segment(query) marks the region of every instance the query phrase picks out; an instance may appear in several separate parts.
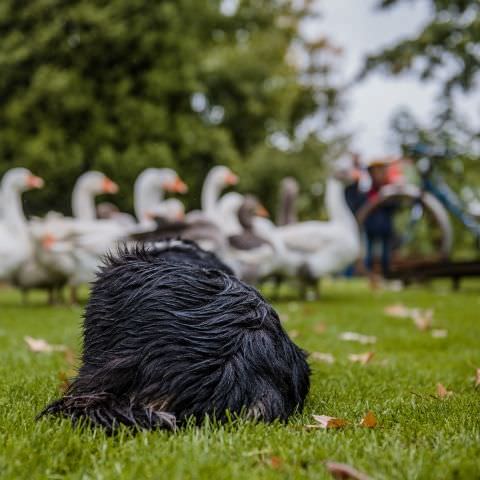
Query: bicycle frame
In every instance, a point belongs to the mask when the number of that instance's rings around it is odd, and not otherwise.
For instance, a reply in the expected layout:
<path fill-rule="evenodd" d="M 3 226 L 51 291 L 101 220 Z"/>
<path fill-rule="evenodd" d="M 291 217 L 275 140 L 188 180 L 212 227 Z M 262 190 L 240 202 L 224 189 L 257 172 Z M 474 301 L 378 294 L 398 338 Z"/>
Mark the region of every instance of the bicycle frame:
<path fill-rule="evenodd" d="M 426 176 L 422 176 L 422 189 L 428 192 L 437 198 L 451 214 L 455 217 L 473 234 L 480 239 L 480 223 L 470 214 L 466 211 L 458 196 L 439 175 L 436 175 L 432 178 Z"/>

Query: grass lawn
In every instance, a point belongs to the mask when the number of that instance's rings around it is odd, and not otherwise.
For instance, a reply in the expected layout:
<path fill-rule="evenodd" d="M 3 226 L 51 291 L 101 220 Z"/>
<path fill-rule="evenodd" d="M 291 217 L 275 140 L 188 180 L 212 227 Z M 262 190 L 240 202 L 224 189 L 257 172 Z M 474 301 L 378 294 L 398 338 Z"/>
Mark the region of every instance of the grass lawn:
<path fill-rule="evenodd" d="M 124 429 L 115 437 L 106 437 L 102 431 L 74 430 L 68 421 L 49 419 L 36 422 L 34 417 L 48 401 L 59 395 L 59 373 L 70 369 L 62 353 L 33 353 L 28 350 L 23 339 L 25 335 L 45 339 L 54 344 L 64 344 L 80 352 L 81 308 L 49 307 L 42 305 L 40 296 L 34 297 L 31 306 L 20 307 L 18 293 L 6 290 L 0 291 L 0 478 L 89 478 L 226 479 L 331 478 L 324 467 L 325 459 L 347 463 L 376 479 L 453 478 L 480 479 L 480 387 L 475 390 L 475 372 L 480 363 L 480 283 L 466 283 L 461 292 L 452 294 L 446 284 L 440 283 L 427 288 L 414 288 L 398 292 L 369 293 L 363 283 L 340 281 L 324 285 L 322 301 L 305 303 L 286 299 L 276 304 L 287 329 L 301 346 L 311 352 L 332 353 L 336 360 L 334 365 L 310 360 L 313 371 L 311 392 L 304 412 L 293 417 L 288 425 L 277 424 L 267 425 L 238 421 L 222 426 L 206 424 L 199 428 L 187 428 L 174 434 L 163 432 L 131 434 Z M 447 338 L 433 338 L 431 333 L 417 330 L 411 321 L 387 317 L 382 310 L 395 301 L 409 306 L 435 309 L 434 327 L 448 330 Z M 306 430 L 303 425 L 313 423 L 312 414 L 329 415 L 349 419 L 350 425 L 340 430 Z M 377 344 L 367 345 L 339 340 L 339 333 L 350 331 L 377 336 Z M 347 356 L 352 353 L 362 353 L 368 350 L 376 352 L 372 361 L 365 365 L 351 363 Z M 375 413 L 379 423 L 376 429 L 361 428 L 357 423 L 369 409 Z M 442 400 L 436 398 L 436 383 L 443 383 L 454 395 Z M 327 326 L 322 334 L 319 324 Z"/>

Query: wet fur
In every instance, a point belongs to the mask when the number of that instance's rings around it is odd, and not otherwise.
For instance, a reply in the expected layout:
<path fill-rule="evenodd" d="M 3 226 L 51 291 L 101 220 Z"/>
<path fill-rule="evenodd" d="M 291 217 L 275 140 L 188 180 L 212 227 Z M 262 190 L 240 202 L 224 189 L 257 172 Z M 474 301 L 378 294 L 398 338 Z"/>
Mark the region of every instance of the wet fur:
<path fill-rule="evenodd" d="M 40 415 L 57 414 L 69 417 L 76 421 L 85 419 L 112 432 L 119 424 L 148 429 L 162 428 L 173 429 L 191 417 L 200 422 L 206 414 L 224 421 L 230 412 L 268 422 L 278 419 L 285 420 L 297 409 L 301 409 L 309 389 L 309 370 L 304 353 L 289 338 L 280 324 L 278 315 L 256 290 L 240 281 L 218 260 L 195 245 L 180 242 L 176 245 L 125 249 L 107 259 L 94 285 L 85 315 L 83 364 L 78 375 L 63 398 L 49 405 Z M 210 266 L 218 261 L 217 269 Z"/>

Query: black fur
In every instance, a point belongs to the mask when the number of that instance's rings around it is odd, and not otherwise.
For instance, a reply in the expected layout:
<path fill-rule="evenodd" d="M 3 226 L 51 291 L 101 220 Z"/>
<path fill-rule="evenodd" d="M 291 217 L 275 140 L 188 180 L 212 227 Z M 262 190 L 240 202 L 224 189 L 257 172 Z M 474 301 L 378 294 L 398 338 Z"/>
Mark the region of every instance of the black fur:
<path fill-rule="evenodd" d="M 41 414 L 58 414 L 70 417 L 75 421 L 83 419 L 112 431 L 118 424 L 150 429 L 159 428 L 173 429 L 191 416 L 200 422 L 207 414 L 223 422 L 230 412 L 269 422 L 275 419 L 286 420 L 297 408 L 301 409 L 309 389 L 309 370 L 304 353 L 288 337 L 281 325 L 277 314 L 258 292 L 229 273 L 216 268 L 205 268 L 204 252 L 196 246 L 185 247 L 179 245 L 160 249 L 152 248 L 126 249 L 107 259 L 94 285 L 85 315 L 83 365 L 65 396 L 47 407 Z"/>

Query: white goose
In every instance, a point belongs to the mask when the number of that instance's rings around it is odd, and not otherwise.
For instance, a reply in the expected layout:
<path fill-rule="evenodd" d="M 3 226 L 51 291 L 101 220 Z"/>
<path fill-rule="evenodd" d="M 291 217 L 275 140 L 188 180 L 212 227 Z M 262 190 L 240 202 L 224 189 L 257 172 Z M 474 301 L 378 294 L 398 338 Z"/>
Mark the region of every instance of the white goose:
<path fill-rule="evenodd" d="M 190 212 L 186 215 L 187 221 L 207 220 L 212 222 L 227 235 L 230 234 L 238 233 L 241 229 L 235 217 L 231 218 L 230 213 L 233 206 L 237 205 L 240 194 L 232 192 L 228 194 L 224 195 L 220 198 L 221 193 L 226 187 L 234 185 L 238 182 L 238 178 L 227 166 L 215 166 L 209 172 L 205 178 L 202 189 L 201 198 L 201 210 L 195 210 Z M 227 227 L 226 221 L 233 222 L 238 226 L 233 230 L 231 227 Z M 231 201 L 232 196 L 237 198 Z"/>
<path fill-rule="evenodd" d="M 72 303 L 77 301 L 76 291 L 78 286 L 89 282 L 93 279 L 101 257 L 120 240 L 127 239 L 128 234 L 137 229 L 114 219 L 109 220 L 61 219 L 53 218 L 48 231 L 43 231 L 43 250 L 41 258 L 42 263 L 49 268 L 56 268 L 68 277 L 68 282 L 72 289 Z M 185 191 L 186 187 L 174 171 L 167 169 L 147 169 L 137 180 L 135 187 L 135 207 L 140 216 L 144 227 L 149 219 L 148 214 L 150 208 L 154 212 L 155 202 L 162 198 L 163 194 L 162 189 L 180 191 Z M 96 215 L 93 198 L 87 199 L 78 198 L 78 191 L 73 194 L 72 204 L 76 204 L 75 211 L 85 218 L 88 209 L 88 216 Z M 81 192 L 86 195 L 88 191 L 93 197 L 95 190 L 95 186 L 91 185 L 87 188 L 82 188 Z M 102 178 L 91 174 L 84 181 L 98 182 Z M 113 185 L 108 184 L 110 190 L 116 189 Z M 107 183 L 101 180 L 102 186 Z M 83 211 L 79 212 L 80 206 Z"/>
<path fill-rule="evenodd" d="M 17 277 L 17 284 L 21 289 L 49 287 L 60 287 L 68 283 L 72 288 L 72 301 L 76 301 L 76 287 L 81 284 L 92 280 L 100 256 L 118 239 L 125 235 L 125 227 L 114 221 L 104 221 L 96 219 L 95 196 L 105 193 L 112 194 L 118 192 L 118 186 L 101 172 L 90 171 L 80 176 L 75 184 L 72 194 L 72 210 L 75 217 L 67 217 L 51 211 L 44 219 L 35 220 L 31 222 L 31 230 L 35 248 L 35 256 L 25 263 Z"/>
<path fill-rule="evenodd" d="M 24 168 L 15 168 L 8 171 L 3 177 L 1 183 L 0 196 L 3 207 L 3 216 L 0 222 L 0 280 L 11 280 L 23 263 L 32 256 L 33 248 L 29 233 L 28 224 L 24 214 L 21 199 L 21 194 L 26 191 L 35 188 L 41 188 L 43 185 L 43 180 Z"/>
<path fill-rule="evenodd" d="M 313 280 L 326 275 L 340 272 L 357 259 L 360 254 L 361 246 L 358 224 L 345 199 L 345 183 L 352 180 L 351 171 L 338 170 L 335 174 L 328 179 L 326 190 L 326 206 L 329 217 L 329 221 L 309 221 L 278 227 L 278 234 L 287 249 L 300 252 L 306 255 L 306 259 L 303 270 L 304 274 Z"/>
<path fill-rule="evenodd" d="M 76 182 L 72 194 L 72 209 L 73 217 L 79 220 L 89 221 L 93 221 L 97 219 L 95 203 L 95 197 L 102 194 L 114 194 L 118 192 L 118 185 L 102 173 L 97 171 L 90 171 L 81 175 Z"/>
<path fill-rule="evenodd" d="M 147 229 L 157 227 L 154 219 L 158 212 L 159 207 L 164 201 L 164 192 L 183 193 L 187 192 L 187 187 L 174 170 L 166 168 L 148 168 L 141 173 L 137 178 L 134 185 L 134 207 L 136 216 L 138 221 L 141 226 Z M 172 201 L 169 205 L 173 205 Z"/>
<path fill-rule="evenodd" d="M 238 178 L 227 166 L 215 166 L 210 170 L 205 179 L 201 196 L 201 204 L 202 212 L 214 221 L 218 221 L 219 205 L 221 202 L 220 195 L 223 189 L 224 189 L 228 186 L 236 185 L 238 182 Z"/>
<path fill-rule="evenodd" d="M 75 229 L 75 221 L 91 222 L 95 220 L 95 196 L 105 193 L 116 193 L 118 189 L 117 185 L 102 173 L 94 171 L 90 171 L 80 176 L 75 184 L 72 195 L 72 208 L 75 218 L 72 219 L 51 211 L 44 219 L 33 219 L 28 228 L 31 235 L 31 256 L 25 260 L 12 278 L 12 283 L 22 290 L 22 294 L 26 295 L 30 289 L 39 288 L 49 290 L 49 301 L 53 303 L 55 293 L 60 295 L 62 287 L 66 284 L 68 280 L 77 270 L 73 252 L 70 248 L 58 247 L 54 251 L 50 250 L 48 238 L 63 238 L 70 237 L 75 233 L 79 233 Z"/>

